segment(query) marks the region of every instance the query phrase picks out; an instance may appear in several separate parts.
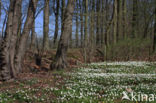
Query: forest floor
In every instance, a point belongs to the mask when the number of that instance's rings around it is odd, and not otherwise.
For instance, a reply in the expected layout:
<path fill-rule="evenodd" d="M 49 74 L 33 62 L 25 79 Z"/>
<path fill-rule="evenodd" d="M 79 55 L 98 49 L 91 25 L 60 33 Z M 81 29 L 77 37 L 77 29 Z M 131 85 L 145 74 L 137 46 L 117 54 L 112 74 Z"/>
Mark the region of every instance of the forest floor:
<path fill-rule="evenodd" d="M 6 82 L 4 83 L 0 82 L 0 103 L 83 103 L 124 103 L 128 103 L 131 101 L 122 100 L 123 93 L 124 91 L 130 95 L 133 92 L 137 93 L 152 94 L 156 95 L 156 63 L 152 62 L 137 62 L 103 62 L 100 54 L 96 53 L 92 57 L 92 62 L 100 62 L 98 63 L 84 64 L 83 57 L 83 52 L 79 49 L 72 49 L 67 53 L 68 58 L 68 62 L 71 66 L 67 69 L 58 71 L 53 70 L 53 71 L 49 70 L 49 66 L 54 58 L 56 50 L 51 51 L 44 54 L 42 54 L 41 65 L 36 65 L 36 56 L 29 50 L 25 56 L 23 73 L 21 73 L 15 81 Z"/>
<path fill-rule="evenodd" d="M 127 93 L 129 95 L 129 99 L 134 99 L 130 97 L 132 92 L 136 94 L 141 95 L 141 93 L 148 95 L 152 94 L 156 96 L 156 64 L 152 62 L 103 62 L 99 63 L 93 63 L 84 65 L 81 67 L 77 67 L 70 69 L 56 71 L 32 73 L 24 73 L 20 75 L 22 77 L 20 79 L 13 82 L 3 83 L 0 84 L 0 103 L 135 103 L 135 99 L 139 101 L 140 100 L 147 100 L 143 95 L 143 98 L 136 96 L 133 102 L 129 102 L 132 100 L 122 100 L 123 93 Z"/>

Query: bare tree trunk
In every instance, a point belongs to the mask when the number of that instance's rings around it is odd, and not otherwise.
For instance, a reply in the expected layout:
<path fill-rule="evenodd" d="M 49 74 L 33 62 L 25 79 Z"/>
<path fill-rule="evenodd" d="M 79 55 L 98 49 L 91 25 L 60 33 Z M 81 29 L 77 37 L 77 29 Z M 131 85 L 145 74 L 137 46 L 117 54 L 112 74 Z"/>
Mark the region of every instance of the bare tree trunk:
<path fill-rule="evenodd" d="M 79 45 L 79 31 L 78 33 L 79 27 L 79 25 L 78 16 L 79 18 L 78 13 L 78 0 L 77 1 L 77 6 L 76 10 L 77 8 L 76 13 L 77 13 L 76 16 L 76 30 L 75 34 L 76 44 L 76 49 Z"/>
<path fill-rule="evenodd" d="M 96 7 L 96 29 L 97 27 L 96 32 L 96 43 L 98 47 L 100 43 L 100 0 L 95 1 L 97 2 Z"/>
<path fill-rule="evenodd" d="M 80 30 L 81 28 L 80 32 L 81 30 L 81 47 L 83 47 L 83 43 L 84 37 L 83 39 L 84 35 L 84 32 L 83 34 L 84 29 L 83 31 L 84 26 L 83 22 L 84 24 L 83 19 L 83 4 L 82 6 L 83 2 L 83 0 L 80 6 L 80 11 L 81 9 L 80 14 L 81 27 Z M 81 1 L 80 0 L 80 2 L 81 2 Z"/>
<path fill-rule="evenodd" d="M 122 29 L 122 0 L 116 0 L 118 1 L 117 4 L 118 5 L 117 8 L 117 40 L 121 40 L 123 38 Z"/>
<path fill-rule="evenodd" d="M 137 17 L 138 13 L 137 15 L 138 11 L 137 13 L 138 8 L 137 4 L 138 6 L 138 0 L 133 0 L 133 10 L 132 23 L 132 32 L 131 37 L 134 38 L 137 36 L 137 24 L 138 20 L 137 22 L 138 15 Z"/>
<path fill-rule="evenodd" d="M 65 4 L 65 0 L 62 0 L 62 4 L 61 15 L 61 35 L 63 30 L 63 25 L 65 12 L 65 8 L 66 8 Z"/>
<path fill-rule="evenodd" d="M 84 36 L 84 60 L 86 64 L 87 61 L 87 51 L 88 37 L 88 0 L 86 0 L 85 3 L 85 23 Z"/>
<path fill-rule="evenodd" d="M 22 0 L 17 0 L 16 2 L 14 14 L 13 23 L 14 27 L 13 25 L 13 30 L 10 42 L 10 62 L 11 68 L 13 71 L 15 77 L 17 74 L 16 69 L 14 65 L 15 51 L 16 53 L 16 46 L 18 35 L 17 36 L 18 32 L 20 23 L 20 17 L 22 16 L 21 13 Z"/>
<path fill-rule="evenodd" d="M 91 17 L 90 24 L 90 31 L 89 40 L 91 45 L 93 46 L 95 42 L 94 41 L 95 37 L 94 39 L 94 33 L 95 25 L 94 21 L 95 15 L 94 17 L 95 11 L 95 0 L 92 0 L 92 7 L 91 11 L 91 15 L 90 19 Z"/>
<path fill-rule="evenodd" d="M 55 15 L 55 19 L 56 17 L 55 22 L 55 28 L 54 39 L 53 43 L 54 41 L 54 46 L 57 44 L 55 44 L 58 37 L 59 23 L 58 25 L 59 17 L 59 12 L 60 4 L 60 0 L 57 0 L 57 5 Z"/>
<path fill-rule="evenodd" d="M 68 2 L 66 10 L 64 16 L 64 18 L 62 30 L 63 30 L 61 35 L 57 51 L 55 58 L 55 62 L 52 64 L 51 65 L 51 69 L 63 69 L 67 67 L 67 58 L 66 56 L 68 47 L 68 43 L 70 35 L 72 28 L 72 20 L 74 9 L 75 4 L 75 0 L 68 0 Z"/>
<path fill-rule="evenodd" d="M 9 56 L 10 56 L 10 52 L 9 49 L 10 51 L 9 45 L 10 47 L 10 41 L 12 33 L 13 21 L 14 10 L 15 8 L 14 6 L 16 2 L 16 0 L 11 0 L 10 2 L 10 6 L 8 14 L 8 18 L 6 30 L 4 39 L 0 48 L 0 81 L 5 81 L 9 80 L 14 77 L 13 71 L 11 70 Z"/>
<path fill-rule="evenodd" d="M 33 50 L 34 50 L 35 46 L 35 40 L 36 36 L 35 29 L 35 21 L 34 19 L 33 26 L 31 32 L 31 40 L 30 49 Z"/>
<path fill-rule="evenodd" d="M 114 26 L 113 24 L 113 30 L 114 40 L 114 44 L 118 43 L 117 42 L 117 0 L 114 0 L 114 11 L 113 22 Z"/>
<path fill-rule="evenodd" d="M 44 34 L 43 41 L 43 51 L 46 50 L 50 49 L 49 48 L 49 0 L 45 0 L 44 14 L 44 23 L 43 36 Z"/>
<path fill-rule="evenodd" d="M 127 9 L 127 0 L 123 0 L 122 9 L 123 7 L 123 15 L 122 13 L 123 21 L 123 36 L 125 39 L 126 35 L 126 27 L 127 27 L 126 23 L 127 25 L 126 21 Z"/>
<path fill-rule="evenodd" d="M 22 65 L 24 57 L 26 50 L 26 43 L 28 39 L 30 32 L 30 31 L 32 28 L 32 27 L 35 17 L 36 8 L 38 0 L 30 0 L 29 6 L 28 10 L 27 17 L 23 30 L 22 34 L 20 38 L 19 43 L 17 50 L 16 58 L 15 59 L 15 67 L 17 71 L 17 73 L 21 72 L 22 70 Z"/>
<path fill-rule="evenodd" d="M 151 51 L 155 52 L 156 46 L 156 0 L 155 0 L 154 4 L 155 2 L 155 6 L 154 17 L 155 20 L 154 25 L 154 30 L 153 43 L 153 50 Z"/>

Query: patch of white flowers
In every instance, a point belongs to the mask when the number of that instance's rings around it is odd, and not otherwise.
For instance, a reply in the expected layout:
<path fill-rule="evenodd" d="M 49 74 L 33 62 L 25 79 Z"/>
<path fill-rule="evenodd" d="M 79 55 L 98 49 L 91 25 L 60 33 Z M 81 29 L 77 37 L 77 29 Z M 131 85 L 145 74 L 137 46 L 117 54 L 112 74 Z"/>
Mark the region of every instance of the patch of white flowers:
<path fill-rule="evenodd" d="M 151 73 L 149 68 L 148 73 L 138 73 L 138 71 L 146 70 L 145 67 L 146 66 L 150 65 L 152 63 L 146 62 L 108 62 L 107 65 L 111 65 L 113 66 L 120 65 L 123 67 L 121 68 L 111 68 L 111 67 L 99 69 L 84 68 L 80 68 L 75 71 L 76 72 L 66 74 L 71 76 L 70 80 L 67 80 L 65 85 L 66 89 L 61 89 L 56 91 L 60 91 L 60 94 L 57 100 L 57 101 L 62 102 L 72 101 L 79 100 L 82 102 L 87 100 L 91 103 L 95 102 L 95 100 L 100 101 L 114 102 L 115 100 L 122 97 L 122 92 L 126 90 L 126 88 L 130 88 L 135 91 L 145 92 L 152 93 L 156 93 L 156 76 L 152 70 L 156 71 L 156 69 L 152 69 Z M 106 65 L 106 62 L 102 63 L 93 63 L 89 65 L 98 65 L 96 66 Z M 131 66 L 129 67 L 127 69 L 127 66 Z M 136 68 L 139 67 L 141 68 Z M 137 69 L 139 70 L 134 70 Z"/>
<path fill-rule="evenodd" d="M 127 62 L 107 62 L 95 63 L 91 63 L 91 65 L 116 65 L 129 66 L 145 66 L 152 63 L 148 62 L 142 61 L 129 61 Z"/>

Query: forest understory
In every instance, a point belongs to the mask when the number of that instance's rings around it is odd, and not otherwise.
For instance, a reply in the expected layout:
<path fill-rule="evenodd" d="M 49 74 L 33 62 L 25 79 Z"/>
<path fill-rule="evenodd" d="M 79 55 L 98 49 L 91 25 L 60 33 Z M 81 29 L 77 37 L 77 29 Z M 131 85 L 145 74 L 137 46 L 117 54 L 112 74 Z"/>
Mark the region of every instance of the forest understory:
<path fill-rule="evenodd" d="M 108 58 L 108 61 L 103 61 L 102 55 L 97 48 L 92 58 L 91 63 L 84 63 L 84 61 L 82 49 L 69 49 L 68 54 L 67 52 L 68 58 L 69 68 L 60 70 L 50 70 L 49 67 L 52 61 L 50 61 L 54 56 L 57 50 L 53 49 L 42 54 L 41 59 L 35 56 L 38 55 L 31 51 L 27 51 L 25 58 L 23 67 L 24 67 L 23 72 L 18 75 L 17 79 L 11 81 L 3 82 L 5 83 L 0 82 L 0 102 L 3 103 L 83 103 L 81 102 L 88 103 L 130 103 L 132 102 L 128 101 L 122 101 L 121 99 L 122 95 L 122 91 L 127 90 L 127 89 L 149 93 L 149 91 L 145 89 L 150 87 L 150 93 L 156 93 L 154 87 L 151 88 L 150 83 L 154 83 L 152 84 L 155 85 L 154 77 L 153 77 L 156 70 L 156 63 L 151 61 L 154 61 L 155 55 L 150 56 L 145 52 L 140 52 L 143 54 L 138 57 L 128 59 L 130 60 L 125 60 L 124 57 L 118 59 L 117 54 L 115 59 Z M 120 75 L 129 75 L 131 77 L 126 76 L 121 79 Z M 140 89 L 136 89 L 143 84 L 144 88 Z M 108 73 L 113 76 L 108 77 L 104 77 Z M 119 80 L 113 75 L 118 75 Z M 136 75 L 134 77 L 130 75 Z M 87 84 L 91 82 L 93 84 Z M 108 89 L 112 87 L 114 89 Z M 144 75 L 146 76 L 139 76 Z M 116 94 L 111 93 L 117 93 Z M 142 58 L 143 55 L 143 60 Z M 138 79 L 135 78 L 140 78 Z"/>

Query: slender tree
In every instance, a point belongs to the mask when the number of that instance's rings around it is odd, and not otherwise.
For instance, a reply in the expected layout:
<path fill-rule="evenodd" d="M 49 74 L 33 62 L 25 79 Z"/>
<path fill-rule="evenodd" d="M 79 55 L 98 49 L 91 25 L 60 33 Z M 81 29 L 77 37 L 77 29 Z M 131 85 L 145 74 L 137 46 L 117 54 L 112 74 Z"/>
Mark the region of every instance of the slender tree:
<path fill-rule="evenodd" d="M 126 23 L 127 24 L 126 20 L 127 14 L 127 0 L 122 0 L 122 4 L 123 12 L 122 11 L 123 15 L 122 13 L 123 24 L 122 22 L 123 30 L 123 36 L 125 39 L 126 35 L 126 25 L 127 27 Z"/>
<path fill-rule="evenodd" d="M 119 40 L 123 38 L 122 31 L 122 1 L 124 0 L 117 0 L 117 40 Z"/>
<path fill-rule="evenodd" d="M 96 3 L 96 41 L 97 47 L 100 43 L 100 1 L 102 0 L 97 0 Z"/>
<path fill-rule="evenodd" d="M 114 40 L 114 44 L 118 43 L 117 42 L 117 0 L 114 0 L 114 12 L 113 16 L 114 14 L 113 19 L 113 30 Z"/>
<path fill-rule="evenodd" d="M 43 50 L 48 50 L 49 48 L 49 0 L 45 0 L 44 5 L 45 5 L 44 8 L 44 19 L 43 28 L 44 26 L 43 31 L 43 36 L 44 34 L 43 39 Z"/>
<path fill-rule="evenodd" d="M 36 36 L 35 29 L 35 21 L 34 19 L 33 26 L 31 32 L 31 40 L 30 49 L 33 50 L 35 46 L 35 40 Z"/>
<path fill-rule="evenodd" d="M 76 43 L 76 47 L 80 46 L 79 45 L 79 21 L 78 18 L 79 20 L 78 10 L 79 12 L 78 8 L 79 10 L 78 5 L 78 0 L 77 0 L 76 7 L 76 28 L 75 35 Z"/>
<path fill-rule="evenodd" d="M 63 27 L 62 29 L 63 26 L 64 18 L 66 5 L 65 4 L 65 0 L 62 0 L 61 5 L 62 3 L 61 14 L 61 33 L 63 30 L 62 31 Z"/>
<path fill-rule="evenodd" d="M 138 20 L 137 22 L 138 14 L 138 0 L 133 0 L 133 9 L 132 22 L 132 32 L 131 37 L 134 38 L 137 36 L 137 27 L 138 25 L 137 24 Z"/>
<path fill-rule="evenodd" d="M 153 52 L 155 52 L 156 46 L 156 0 L 154 0 L 155 7 L 154 16 L 154 31 L 153 44 Z"/>
<path fill-rule="evenodd" d="M 57 5 L 56 3 L 57 7 L 56 5 L 55 18 L 55 28 L 54 39 L 53 44 L 54 42 L 54 46 L 58 37 L 59 23 L 58 24 L 59 18 L 59 12 L 60 4 L 60 0 L 57 0 Z"/>
<path fill-rule="evenodd" d="M 85 23 L 84 36 L 84 45 L 86 48 L 88 41 L 88 0 L 86 0 L 85 3 Z"/>
<path fill-rule="evenodd" d="M 85 1 L 81 0 L 83 1 L 79 0 L 81 2 L 80 5 L 80 16 L 81 26 L 80 30 L 81 34 L 81 47 L 83 47 L 83 46 L 84 42 L 83 44 L 84 38 L 84 24 L 83 11 L 83 2 Z"/>

